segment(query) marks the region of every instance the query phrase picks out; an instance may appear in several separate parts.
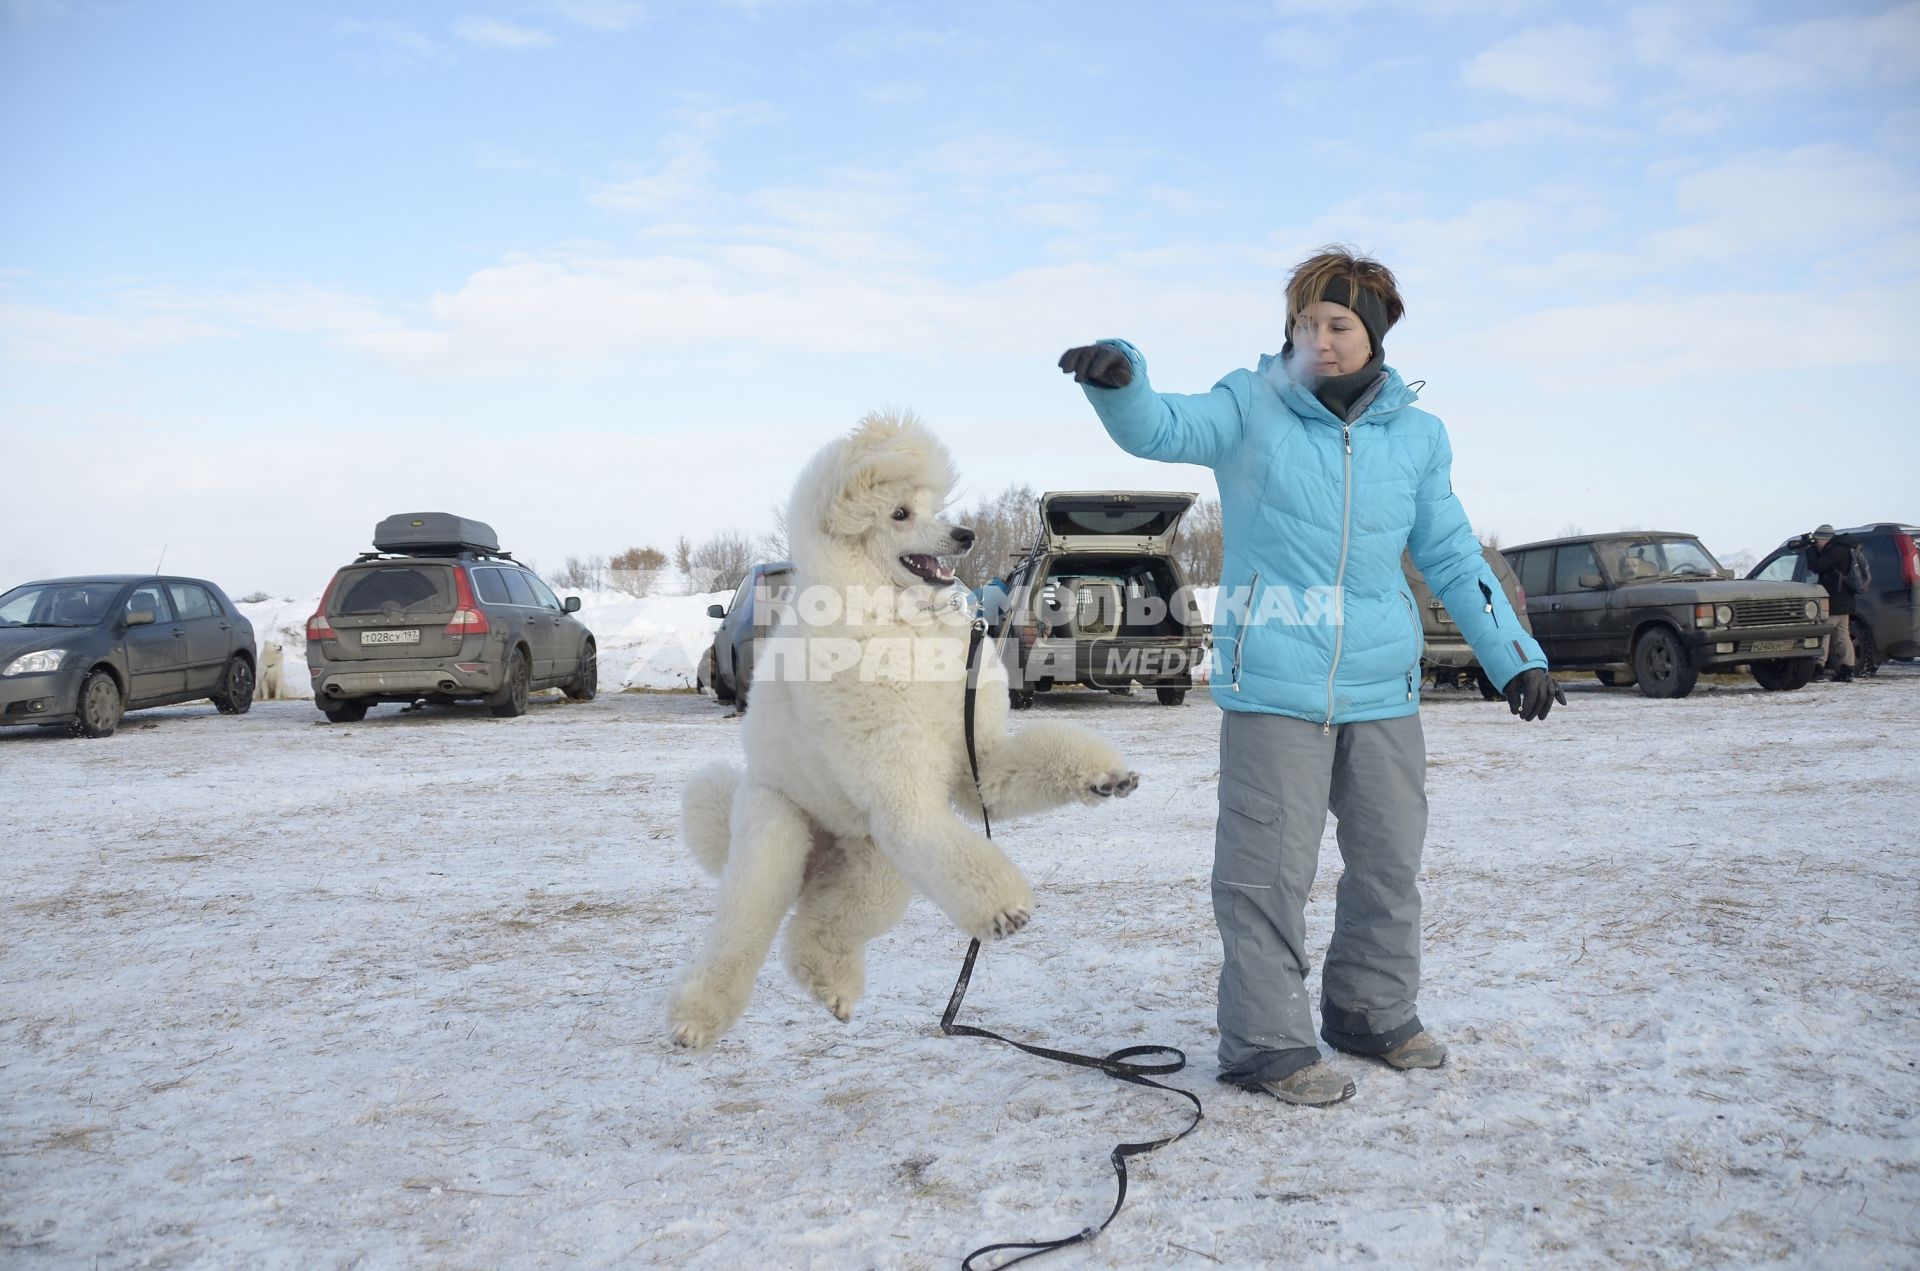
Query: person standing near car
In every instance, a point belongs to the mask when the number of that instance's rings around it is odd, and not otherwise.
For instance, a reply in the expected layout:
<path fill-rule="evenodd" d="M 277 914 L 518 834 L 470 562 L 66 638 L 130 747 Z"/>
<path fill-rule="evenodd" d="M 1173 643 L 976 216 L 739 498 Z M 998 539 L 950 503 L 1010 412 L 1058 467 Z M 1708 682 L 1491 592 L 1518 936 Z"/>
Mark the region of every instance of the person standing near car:
<path fill-rule="evenodd" d="M 1213 696 L 1223 712 L 1212 901 L 1224 951 L 1219 983 L 1220 1079 L 1298 1105 L 1328 1105 L 1352 1097 L 1355 1084 L 1322 1060 L 1304 982 L 1308 966 L 1304 913 L 1329 809 L 1345 865 L 1322 975 L 1321 1038 L 1336 1049 L 1381 1060 L 1397 1069 L 1439 1067 L 1448 1051 L 1419 1020 L 1420 898 L 1416 880 L 1426 826 L 1425 749 L 1417 709 L 1423 631 L 1400 568 L 1404 548 L 1450 611 L 1483 667 L 1522 720 L 1542 719 L 1563 696 L 1486 562 L 1450 480 L 1452 452 L 1441 420 L 1413 406 L 1417 394 L 1384 362 L 1383 337 L 1405 310 L 1394 276 L 1381 263 L 1331 247 L 1303 262 L 1287 282 L 1286 344 L 1251 370 L 1234 370 L 1204 395 L 1159 394 L 1149 384 L 1144 356 L 1129 342 L 1111 339 L 1067 350 L 1058 365 L 1080 383 L 1109 435 L 1132 455 L 1214 468 L 1225 522 L 1223 592 L 1216 615 Z"/>
<path fill-rule="evenodd" d="M 1834 682 L 1851 682 L 1856 676 L 1856 657 L 1851 631 L 1857 593 L 1866 589 L 1865 563 L 1856 541 L 1848 536 L 1835 534 L 1832 524 L 1822 524 L 1811 533 L 1807 554 L 1808 571 L 1817 576 L 1818 584 L 1828 593 L 1830 614 L 1835 623 L 1825 664 Z"/>

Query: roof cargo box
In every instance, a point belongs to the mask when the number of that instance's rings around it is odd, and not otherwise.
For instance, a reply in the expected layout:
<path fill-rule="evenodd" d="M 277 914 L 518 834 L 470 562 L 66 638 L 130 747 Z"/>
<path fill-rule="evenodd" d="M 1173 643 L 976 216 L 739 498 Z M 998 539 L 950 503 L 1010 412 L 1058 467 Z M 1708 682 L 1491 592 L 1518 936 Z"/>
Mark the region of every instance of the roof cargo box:
<path fill-rule="evenodd" d="M 383 553 L 436 552 L 449 553 L 465 550 L 498 554 L 500 549 L 494 529 L 485 523 L 445 513 L 413 513 L 388 516 L 378 524 L 373 539 L 374 547 Z"/>

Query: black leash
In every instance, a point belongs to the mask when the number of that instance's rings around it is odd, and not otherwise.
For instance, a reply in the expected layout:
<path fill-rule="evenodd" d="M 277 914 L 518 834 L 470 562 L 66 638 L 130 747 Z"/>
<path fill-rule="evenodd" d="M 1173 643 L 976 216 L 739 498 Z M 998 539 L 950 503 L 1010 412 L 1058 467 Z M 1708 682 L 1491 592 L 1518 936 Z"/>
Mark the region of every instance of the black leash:
<path fill-rule="evenodd" d="M 1127 1047 L 1098 1057 L 1023 1043 L 979 1027 L 954 1022 L 967 990 L 981 946 L 978 939 L 971 940 L 956 985 L 939 1024 L 944 1035 L 978 1037 L 1002 1042 L 1036 1057 L 1100 1071 L 1118 1080 L 1178 1095 L 1193 1103 L 1193 1120 L 1177 1133 L 1154 1140 L 1118 1143 L 1109 1154 L 1118 1186 L 1112 1209 L 1098 1225 L 1055 1240 L 993 1243 L 975 1250 L 962 1261 L 962 1271 L 975 1271 L 975 1261 L 984 1255 L 1013 1250 L 1025 1251 L 994 1266 L 1007 1267 L 1051 1251 L 1093 1241 L 1119 1214 L 1128 1190 L 1127 1158 L 1147 1154 L 1183 1138 L 1199 1126 L 1204 1114 L 1198 1095 L 1151 1079 L 1183 1070 L 1187 1061 L 1184 1052 L 1175 1047 L 1149 1044 Z M 986 836 L 991 840 L 991 826 L 981 782 L 974 735 L 975 706 L 986 625 L 984 618 L 975 618 L 970 639 L 964 713 L 968 757 L 979 797 Z M 1141 1062 L 1149 1054 L 1171 1057 L 1154 1063 Z"/>

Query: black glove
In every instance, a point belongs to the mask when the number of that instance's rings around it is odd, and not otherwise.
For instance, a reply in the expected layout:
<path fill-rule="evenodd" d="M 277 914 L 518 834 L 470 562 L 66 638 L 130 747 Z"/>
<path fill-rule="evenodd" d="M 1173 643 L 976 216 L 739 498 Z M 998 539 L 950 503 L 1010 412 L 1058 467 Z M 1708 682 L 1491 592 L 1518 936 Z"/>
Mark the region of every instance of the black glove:
<path fill-rule="evenodd" d="M 1089 345 L 1069 349 L 1059 358 L 1058 365 L 1062 371 L 1073 375 L 1076 383 L 1087 384 L 1108 388 L 1123 388 L 1131 383 L 1131 364 L 1127 356 L 1122 350 L 1110 345 Z"/>
<path fill-rule="evenodd" d="M 1523 722 L 1546 718 L 1556 700 L 1561 705 L 1567 704 L 1564 692 L 1548 672 L 1538 668 L 1530 668 L 1521 671 L 1510 680 L 1503 691 L 1511 712 L 1520 716 Z"/>

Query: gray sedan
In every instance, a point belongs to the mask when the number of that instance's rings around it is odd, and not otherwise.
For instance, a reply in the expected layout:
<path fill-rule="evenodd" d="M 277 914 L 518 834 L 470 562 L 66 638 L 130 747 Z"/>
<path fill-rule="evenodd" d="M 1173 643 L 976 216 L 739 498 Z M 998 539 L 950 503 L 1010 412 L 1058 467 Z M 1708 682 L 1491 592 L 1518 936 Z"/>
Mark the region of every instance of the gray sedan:
<path fill-rule="evenodd" d="M 254 630 L 219 587 L 205 580 L 166 576 L 107 575 L 43 580 L 18 586 L 0 595 L 0 725 L 65 726 L 78 736 L 111 736 L 126 710 L 209 699 L 221 713 L 238 714 L 250 709 L 256 680 Z"/>

